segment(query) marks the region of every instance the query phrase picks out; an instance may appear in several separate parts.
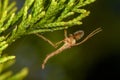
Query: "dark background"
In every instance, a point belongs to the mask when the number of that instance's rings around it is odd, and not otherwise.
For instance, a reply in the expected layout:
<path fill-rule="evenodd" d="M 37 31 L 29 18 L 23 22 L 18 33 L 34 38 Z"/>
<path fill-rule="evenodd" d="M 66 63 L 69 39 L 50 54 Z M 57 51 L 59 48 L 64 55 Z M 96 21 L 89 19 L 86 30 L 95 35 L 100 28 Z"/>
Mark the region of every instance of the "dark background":
<path fill-rule="evenodd" d="M 50 59 L 47 64 L 45 70 L 41 70 L 41 66 L 42 62 L 46 55 L 56 50 L 53 47 L 43 40 L 34 35 L 32 35 L 26 36 L 20 39 L 19 39 L 9 47 L 6 51 L 7 52 L 11 54 L 16 55 L 16 62 L 11 68 L 14 72 L 18 72 L 20 70 L 24 67 L 28 67 L 30 71 L 26 79 L 24 80 L 106 80 L 111 79 L 116 80 L 118 77 L 120 80 L 120 73 L 119 75 L 120 69 L 120 0 L 96 0 L 96 2 L 86 6 L 86 9 L 91 11 L 91 14 L 83 20 L 83 25 L 79 26 L 75 26 L 73 27 L 68 29 L 68 33 L 72 33 L 76 31 L 81 29 L 85 31 L 85 36 L 87 36 L 90 32 L 99 27 L 100 27 L 104 30 L 103 31 L 93 37 L 83 44 L 76 47 L 71 47 L 73 48 L 64 51 L 60 54 Z M 54 42 L 54 43 L 63 39 L 64 37 L 63 35 L 63 31 L 53 31 L 55 32 L 49 32 L 42 35 L 46 36 L 49 39 Z M 20 7 L 23 5 L 24 0 L 17 0 L 17 6 Z"/>

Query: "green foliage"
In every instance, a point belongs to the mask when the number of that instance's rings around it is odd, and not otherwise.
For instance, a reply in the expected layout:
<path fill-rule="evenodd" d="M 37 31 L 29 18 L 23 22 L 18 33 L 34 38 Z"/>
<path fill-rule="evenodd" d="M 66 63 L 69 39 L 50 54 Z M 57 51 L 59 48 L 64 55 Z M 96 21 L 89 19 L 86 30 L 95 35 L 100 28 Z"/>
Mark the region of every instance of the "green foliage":
<path fill-rule="evenodd" d="M 8 46 L 19 38 L 20 38 L 25 35 L 34 34 L 44 32 L 48 32 L 48 31 L 52 32 L 53 31 L 66 29 L 75 25 L 81 25 L 82 23 L 82 19 L 89 15 L 90 12 L 82 8 L 86 5 L 91 3 L 95 1 L 96 0 L 25 0 L 25 2 L 22 8 L 17 12 L 16 11 L 17 9 L 15 1 L 9 4 L 9 0 L 0 0 L 0 67 L 3 66 L 1 67 L 6 67 L 7 63 L 9 66 L 9 61 L 13 60 L 16 57 L 14 56 L 3 56 L 3 50 L 5 50 Z M 26 75 L 27 71 L 28 70 L 24 69 L 22 71 L 8 79 L 8 78 L 11 74 L 11 72 L 6 72 L 2 74 L 0 74 L 0 80 L 20 80 Z M 0 68 L 1 69 L 3 68 Z"/>
<path fill-rule="evenodd" d="M 0 65 L 0 80 L 23 80 L 23 79 L 28 73 L 28 69 L 26 68 L 24 68 L 19 72 L 15 74 L 14 75 L 12 71 L 4 71 L 11 66 L 12 66 L 15 61 L 16 60 L 12 60 L 10 61 L 5 62 L 1 64 Z M 11 56 L 11 58 L 9 57 L 7 57 L 11 59 L 12 58 L 15 58 Z M 1 62 L 1 58 L 0 60 Z"/>

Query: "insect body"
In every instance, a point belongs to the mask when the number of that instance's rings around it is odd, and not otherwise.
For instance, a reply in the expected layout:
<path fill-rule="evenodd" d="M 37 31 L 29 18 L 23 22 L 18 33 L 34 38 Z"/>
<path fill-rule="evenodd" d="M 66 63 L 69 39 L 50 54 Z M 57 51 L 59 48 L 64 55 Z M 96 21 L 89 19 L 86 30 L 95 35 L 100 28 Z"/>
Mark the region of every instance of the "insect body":
<path fill-rule="evenodd" d="M 53 57 L 54 55 L 56 55 L 67 49 L 72 47 L 72 46 L 76 46 L 79 45 L 85 42 L 85 41 L 88 40 L 89 38 L 101 31 L 103 30 L 101 28 L 98 28 L 89 34 L 87 37 L 82 40 L 83 40 L 77 43 L 78 40 L 80 40 L 84 36 L 84 31 L 82 31 L 81 30 L 74 33 L 74 34 L 71 34 L 69 36 L 67 36 L 67 32 L 66 31 L 64 32 L 65 33 L 64 36 L 65 36 L 65 39 L 57 43 L 56 43 L 56 45 L 53 44 L 51 41 L 48 40 L 46 38 L 43 39 L 50 43 L 50 44 L 55 46 L 59 45 L 60 43 L 64 42 L 63 46 L 61 47 L 55 51 L 47 55 L 47 57 L 44 60 L 42 65 L 42 69 L 44 69 L 45 68 L 45 65 L 50 58 Z M 43 36 L 40 36 L 37 34 L 37 36 L 41 37 L 42 38 Z M 52 43 L 52 44 L 51 43 Z"/>
<path fill-rule="evenodd" d="M 51 53 L 49 55 L 47 55 L 47 57 L 44 60 L 43 64 L 42 64 L 42 69 L 44 69 L 46 63 L 50 57 L 51 58 L 52 56 L 56 55 L 62 52 L 63 50 L 70 48 L 76 44 L 76 40 L 80 39 L 84 35 L 84 32 L 83 31 L 79 31 L 75 33 L 74 35 L 70 34 L 69 37 L 66 36 L 66 34 L 65 34 L 65 39 L 62 41 L 61 42 L 64 42 L 64 45 L 60 48 L 55 51 Z M 66 33 L 66 32 L 65 33 Z"/>

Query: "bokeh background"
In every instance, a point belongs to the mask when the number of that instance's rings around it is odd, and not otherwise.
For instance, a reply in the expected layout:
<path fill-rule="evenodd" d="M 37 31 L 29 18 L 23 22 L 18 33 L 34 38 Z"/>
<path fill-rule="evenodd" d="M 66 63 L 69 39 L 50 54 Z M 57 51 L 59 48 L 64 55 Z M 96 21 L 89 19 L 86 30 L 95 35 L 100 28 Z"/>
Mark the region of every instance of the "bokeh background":
<path fill-rule="evenodd" d="M 25 37 L 19 39 L 10 46 L 5 52 L 9 53 L 13 55 L 16 55 L 16 62 L 11 68 L 14 72 L 18 72 L 20 70 L 24 67 L 28 67 L 29 69 L 29 73 L 25 80 L 106 80 L 111 79 L 115 80 L 118 78 L 120 79 L 120 28 L 120 0 L 95 0 L 97 1 L 85 7 L 86 9 L 91 11 L 91 14 L 83 20 L 83 25 L 79 26 L 75 26 L 71 28 L 68 29 L 68 33 L 72 33 L 78 30 L 84 30 L 85 32 L 85 36 L 87 36 L 90 32 L 99 27 L 100 27 L 104 30 L 103 31 L 93 37 L 83 44 L 64 51 L 60 54 L 50 59 L 47 64 L 45 70 L 42 70 L 41 67 L 42 62 L 46 55 L 56 50 L 56 49 L 40 38 L 34 35 L 25 36 Z M 44 34 L 43 35 L 55 43 L 63 39 L 64 38 L 63 33 L 63 31 L 56 31 L 54 32 L 48 32 Z M 15 0 L 17 1 L 17 5 L 19 8 L 23 5 L 24 1 L 25 0 Z"/>

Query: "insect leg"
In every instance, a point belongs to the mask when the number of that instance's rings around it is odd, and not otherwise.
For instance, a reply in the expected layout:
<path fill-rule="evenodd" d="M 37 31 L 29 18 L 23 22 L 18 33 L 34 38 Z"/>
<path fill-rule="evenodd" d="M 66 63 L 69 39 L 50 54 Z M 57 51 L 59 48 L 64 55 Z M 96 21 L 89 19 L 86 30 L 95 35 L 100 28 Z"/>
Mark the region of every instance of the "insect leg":
<path fill-rule="evenodd" d="M 57 47 L 63 42 L 65 41 L 63 40 L 60 41 L 55 44 L 56 48 Z M 67 30 L 64 30 L 64 37 L 67 38 Z"/>
<path fill-rule="evenodd" d="M 64 37 L 67 38 L 67 30 L 64 30 Z M 63 42 L 65 41 L 63 40 L 60 41 L 55 44 L 57 46 Z"/>
<path fill-rule="evenodd" d="M 55 45 L 57 47 L 65 40 L 60 40 L 62 41 L 57 42 Z"/>
<path fill-rule="evenodd" d="M 36 35 L 46 41 L 51 45 L 56 48 L 58 47 L 53 43 L 53 42 L 41 35 L 36 33 L 35 35 Z"/>
<path fill-rule="evenodd" d="M 67 30 L 64 30 L 64 35 L 66 39 L 67 37 Z"/>

